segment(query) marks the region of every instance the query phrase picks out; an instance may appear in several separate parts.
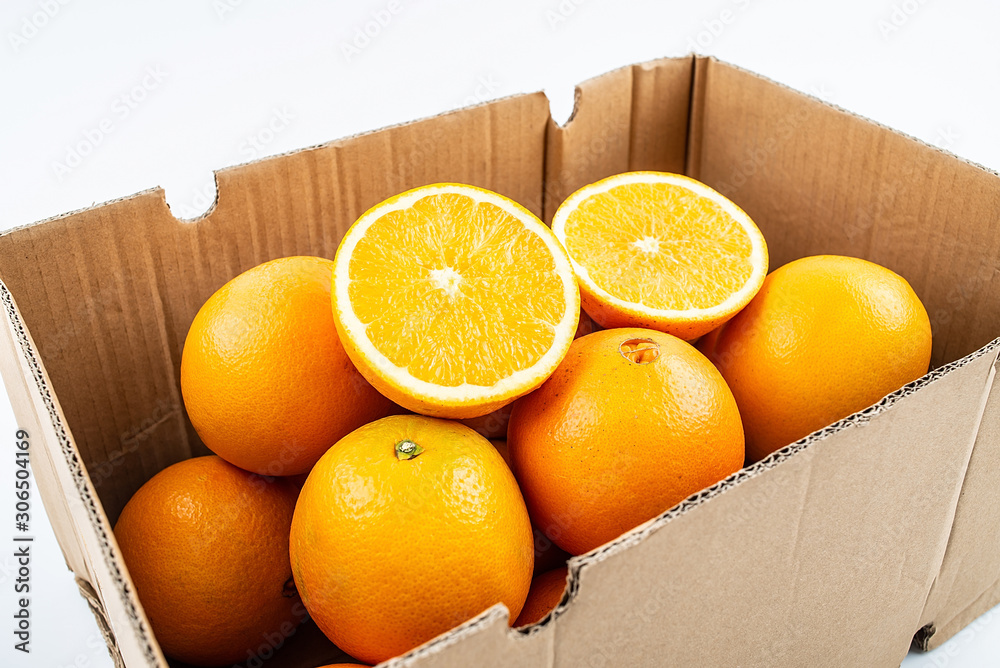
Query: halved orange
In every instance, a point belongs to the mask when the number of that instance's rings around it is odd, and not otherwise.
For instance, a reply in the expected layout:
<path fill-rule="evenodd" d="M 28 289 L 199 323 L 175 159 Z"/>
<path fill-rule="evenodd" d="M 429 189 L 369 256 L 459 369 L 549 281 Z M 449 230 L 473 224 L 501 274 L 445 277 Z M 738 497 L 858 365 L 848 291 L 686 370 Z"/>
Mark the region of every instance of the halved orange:
<path fill-rule="evenodd" d="M 567 251 L 580 284 L 584 310 L 602 327 L 647 327 L 692 340 L 722 324 L 746 305 L 760 288 L 767 273 L 768 255 L 763 235 L 746 213 L 724 196 L 699 181 L 681 175 L 657 172 L 630 172 L 609 177 L 576 191 L 557 209 L 551 228 Z"/>
<path fill-rule="evenodd" d="M 539 386 L 560 363 L 572 342 L 579 318 L 579 290 L 567 255 L 551 231 L 526 208 L 499 194 L 473 186 L 447 183 L 421 187 L 389 198 L 364 213 L 347 232 L 334 259 L 333 315 L 344 348 L 363 376 L 383 394 L 410 410 L 437 417 L 466 418 L 485 415 Z"/>

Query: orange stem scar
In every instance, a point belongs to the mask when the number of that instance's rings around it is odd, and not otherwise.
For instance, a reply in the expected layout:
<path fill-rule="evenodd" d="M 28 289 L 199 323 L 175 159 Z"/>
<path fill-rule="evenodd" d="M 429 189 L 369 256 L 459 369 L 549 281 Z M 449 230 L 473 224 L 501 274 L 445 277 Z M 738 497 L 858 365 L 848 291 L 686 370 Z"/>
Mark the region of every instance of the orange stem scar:
<path fill-rule="evenodd" d="M 659 346 L 653 341 L 649 339 L 630 339 L 620 343 L 619 350 L 623 357 L 631 362 L 638 364 L 647 364 L 656 360 L 659 356 Z"/>

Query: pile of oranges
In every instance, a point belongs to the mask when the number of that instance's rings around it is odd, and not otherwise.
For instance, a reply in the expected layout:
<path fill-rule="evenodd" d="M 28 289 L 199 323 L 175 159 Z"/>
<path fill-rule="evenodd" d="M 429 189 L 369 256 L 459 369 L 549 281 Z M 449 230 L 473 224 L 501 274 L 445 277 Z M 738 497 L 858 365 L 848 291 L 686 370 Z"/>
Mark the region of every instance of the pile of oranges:
<path fill-rule="evenodd" d="M 565 200 L 548 227 L 522 206 L 496 193 L 461 184 L 438 184 L 404 192 L 369 209 L 347 232 L 333 260 L 293 256 L 267 262 L 232 279 L 205 303 L 190 326 L 181 361 L 181 388 L 189 419 L 212 455 L 168 466 L 139 489 L 122 512 L 114 531 L 139 597 L 164 653 L 187 663 L 210 666 L 246 661 L 281 644 L 308 616 L 342 651 L 372 664 L 408 651 L 501 602 L 517 627 L 539 622 L 556 606 L 564 593 L 567 557 L 592 551 L 757 460 L 872 403 L 927 372 L 932 337 L 926 311 L 905 279 L 869 261 L 837 256 L 804 257 L 769 273 L 765 238 L 745 212 L 708 186 L 681 175 L 632 171 L 586 186 Z"/>

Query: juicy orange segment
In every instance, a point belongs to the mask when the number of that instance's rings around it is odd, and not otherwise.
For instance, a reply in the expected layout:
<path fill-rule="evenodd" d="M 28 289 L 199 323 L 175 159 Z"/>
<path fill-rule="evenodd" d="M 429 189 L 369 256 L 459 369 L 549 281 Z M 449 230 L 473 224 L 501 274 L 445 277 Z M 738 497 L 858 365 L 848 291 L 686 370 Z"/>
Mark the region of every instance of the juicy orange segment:
<path fill-rule="evenodd" d="M 342 342 L 358 369 L 378 389 L 411 410 L 441 417 L 472 417 L 488 413 L 538 386 L 562 359 L 574 335 L 579 314 L 579 293 L 568 258 L 551 232 L 529 211 L 496 193 L 460 184 L 439 184 L 408 191 L 371 208 L 351 227 L 337 253 L 334 272 L 334 314 Z"/>
<path fill-rule="evenodd" d="M 553 218 L 553 231 L 568 252 L 580 283 L 584 310 L 603 327 L 641 326 L 657 329 L 691 340 L 713 329 L 745 306 L 759 289 L 767 272 L 767 248 L 759 229 L 739 207 L 704 184 L 681 175 L 653 172 L 632 172 L 610 177 L 585 187 L 568 197 Z"/>

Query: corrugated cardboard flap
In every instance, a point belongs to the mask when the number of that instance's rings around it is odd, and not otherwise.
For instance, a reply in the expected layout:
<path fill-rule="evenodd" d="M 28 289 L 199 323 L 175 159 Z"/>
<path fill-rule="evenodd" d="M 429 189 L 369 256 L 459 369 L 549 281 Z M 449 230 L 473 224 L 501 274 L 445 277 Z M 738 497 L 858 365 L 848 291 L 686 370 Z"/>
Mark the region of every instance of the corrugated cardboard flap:
<path fill-rule="evenodd" d="M 694 61 L 690 57 L 659 60 L 618 69 L 582 83 L 576 89 L 574 111 L 563 127 L 549 119 L 546 154 L 544 219 L 548 222 L 564 199 L 581 187 L 605 177 L 630 170 L 683 171 L 687 145 L 691 79 Z"/>
<path fill-rule="evenodd" d="M 994 374 L 1000 318 L 1000 289 L 994 258 L 1000 256 L 1000 180 L 980 169 L 809 97 L 714 60 L 688 57 L 630 66 L 580 84 L 574 116 L 562 127 L 551 120 L 542 94 L 519 96 L 221 171 L 216 207 L 193 224 L 175 220 L 158 189 L 0 235 L 0 275 L 23 309 L 0 287 L 6 308 L 4 376 L 18 414 L 43 436 L 37 474 L 46 498 L 67 501 L 49 512 L 72 569 L 95 586 L 128 664 L 164 666 L 120 561 L 109 523 L 142 482 L 172 462 L 205 452 L 182 412 L 177 379 L 183 338 L 199 305 L 227 279 L 269 258 L 297 254 L 332 256 L 343 232 L 365 208 L 401 190 L 436 181 L 462 181 L 497 190 L 549 218 L 568 193 L 585 184 L 625 169 L 687 170 L 733 197 L 764 229 L 776 265 L 821 250 L 866 257 L 906 275 L 929 309 L 935 331 L 934 372 L 859 414 L 819 432 L 698 495 L 602 549 L 572 560 L 569 595 L 545 622 L 524 632 L 510 630 L 499 606 L 392 663 L 399 666 L 494 665 L 573 666 L 605 663 L 894 665 L 920 625 L 935 624 L 934 642 L 996 596 L 998 554 L 989 554 L 1000 530 L 993 513 L 1000 442 L 1000 399 L 986 396 Z"/>
<path fill-rule="evenodd" d="M 6 351 L 0 367 L 20 425 L 28 430 L 30 437 L 32 470 L 58 541 L 88 600 L 97 616 L 104 635 L 112 630 L 115 642 L 109 645 L 113 657 L 119 662 L 123 653 L 133 657 L 129 665 L 162 666 L 165 660 L 158 646 L 152 641 L 148 621 L 134 594 L 134 589 L 116 544 L 111 537 L 110 525 L 69 431 L 59 401 L 51 389 L 51 383 L 38 355 L 34 342 L 6 285 L 0 282 L 0 301 L 3 305 L 6 325 L 2 330 Z M 112 590 L 106 593 L 101 587 L 103 581 Z"/>
<path fill-rule="evenodd" d="M 580 580 L 576 597 L 556 619 L 556 666 L 580 665 L 594 653 L 619 662 L 641 663 L 644 656 L 668 656 L 670 665 L 698 665 L 710 657 L 712 665 L 898 665 L 907 649 L 943 555 L 949 526 L 983 406 L 966 400 L 983 392 L 1000 348 L 1000 340 L 961 361 L 938 370 L 866 410 L 817 433 L 685 501 L 661 517 L 599 550 L 570 562 Z M 920 417 L 944 410 L 954 419 L 929 425 Z"/>
<path fill-rule="evenodd" d="M 951 528 L 946 555 L 928 598 L 921 620 L 922 627 L 915 639 L 917 646 L 925 650 L 937 647 L 968 624 L 1000 602 L 1000 492 L 1000 386 L 994 384 L 989 395 L 964 482 L 961 496 Z"/>
<path fill-rule="evenodd" d="M 974 351 L 1000 333 L 1000 311 L 990 306 L 1000 303 L 1000 275 L 995 258 L 1000 257 L 1000 180 L 996 173 L 873 122 L 739 68 L 707 58 L 697 61 L 692 96 L 691 133 L 688 144 L 688 167 L 692 174 L 731 197 L 754 218 L 766 235 L 774 267 L 809 254 L 835 253 L 868 258 L 906 276 L 928 309 L 934 334 L 932 365 L 937 366 Z M 1000 487 L 1000 438 L 993 399 L 988 407 L 970 462 L 942 569 L 920 622 L 935 627 L 933 646 L 948 638 L 974 610 L 985 611 L 985 594 L 1000 577 L 1000 521 L 994 491 Z M 931 637 L 926 630 L 920 636 L 926 644 Z M 936 419 L 948 420 L 943 410 Z"/>

